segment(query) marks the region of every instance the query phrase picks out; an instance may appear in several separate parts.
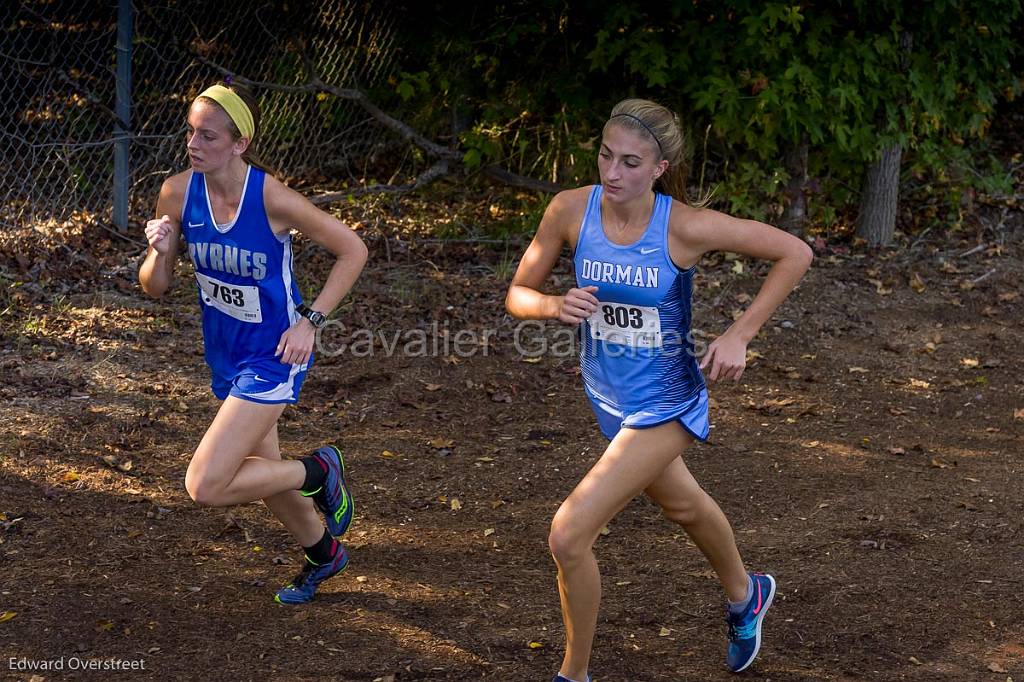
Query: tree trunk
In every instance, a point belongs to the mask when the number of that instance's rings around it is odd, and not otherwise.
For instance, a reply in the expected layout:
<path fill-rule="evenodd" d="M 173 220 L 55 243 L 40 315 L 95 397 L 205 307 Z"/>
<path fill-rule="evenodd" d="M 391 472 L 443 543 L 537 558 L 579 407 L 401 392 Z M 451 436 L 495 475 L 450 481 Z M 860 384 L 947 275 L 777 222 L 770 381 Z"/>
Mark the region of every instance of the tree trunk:
<path fill-rule="evenodd" d="M 807 220 L 806 188 L 808 181 L 807 168 L 808 150 L 809 144 L 804 139 L 786 155 L 785 165 L 790 178 L 784 191 L 785 200 L 786 204 L 783 213 L 778 222 L 779 227 L 799 236 L 803 235 Z"/>
<path fill-rule="evenodd" d="M 865 239 L 870 247 L 886 246 L 891 242 L 894 231 L 898 205 L 899 173 L 902 154 L 902 147 L 896 143 L 883 150 L 880 158 L 869 167 L 867 174 L 864 189 L 861 197 L 859 215 L 857 220 L 856 235 Z"/>

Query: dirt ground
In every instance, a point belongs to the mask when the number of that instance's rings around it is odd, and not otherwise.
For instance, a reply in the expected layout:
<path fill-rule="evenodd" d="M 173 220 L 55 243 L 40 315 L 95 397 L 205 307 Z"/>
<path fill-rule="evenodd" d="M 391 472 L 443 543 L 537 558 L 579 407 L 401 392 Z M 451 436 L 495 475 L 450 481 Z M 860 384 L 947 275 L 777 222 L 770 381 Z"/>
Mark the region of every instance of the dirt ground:
<path fill-rule="evenodd" d="M 487 245 L 371 240 L 371 265 L 336 316 L 348 329 L 327 342 L 356 341 L 358 328 L 382 333 L 374 346 L 317 359 L 298 405 L 285 411 L 280 431 L 284 451 L 295 456 L 332 441 L 345 451 L 358 514 L 346 540 L 352 563 L 306 607 L 279 607 L 271 596 L 299 567 L 300 553 L 260 502 L 228 510 L 196 508 L 182 486 L 187 462 L 217 406 L 208 389 L 198 312 L 187 273 L 168 300 L 148 301 L 134 282 L 138 249 L 97 229 L 67 227 L 4 236 L 0 325 L 0 678 L 16 680 L 328 680 L 394 682 L 413 680 L 549 680 L 560 664 L 563 634 L 546 532 L 556 507 L 601 452 L 604 444 L 582 395 L 574 357 L 526 358 L 515 350 L 514 325 L 501 306 L 510 273 L 509 253 Z M 810 274 L 755 341 L 742 383 L 711 386 L 713 435 L 684 455 L 691 469 L 729 516 L 748 567 L 773 573 L 780 585 L 760 656 L 745 678 L 777 682 L 829 680 L 1024 680 L 1024 627 L 1022 623 L 1024 392 L 1019 353 L 1024 344 L 1024 253 L 1019 234 L 1005 226 L 907 242 L 902 249 L 871 255 L 823 244 Z M 637 499 L 615 518 L 597 544 L 604 591 L 592 669 L 596 682 L 726 680 L 723 595 L 698 550 L 645 499 Z M 756 291 L 765 266 L 716 256 L 700 266 L 695 325 L 708 339 L 720 333 Z M 307 294 L 327 265 L 322 253 L 307 246 L 297 256 Z M 563 288 L 572 278 L 565 258 L 550 284 Z M 133 671 L 72 669 L 90 664 L 144 667 Z M 427 338 L 426 352 L 400 352 L 416 338 Z M 45 661 L 63 661 L 64 670 L 30 670 Z M 460 352 L 443 346 L 467 329 Z"/>

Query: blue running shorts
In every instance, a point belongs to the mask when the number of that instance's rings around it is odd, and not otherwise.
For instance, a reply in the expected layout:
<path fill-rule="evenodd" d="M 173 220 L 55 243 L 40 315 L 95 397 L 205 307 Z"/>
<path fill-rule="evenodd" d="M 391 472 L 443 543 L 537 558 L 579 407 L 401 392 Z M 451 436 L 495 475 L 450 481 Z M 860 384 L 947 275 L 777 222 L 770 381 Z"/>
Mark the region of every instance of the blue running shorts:
<path fill-rule="evenodd" d="M 228 377 L 213 375 L 211 388 L 218 399 L 223 400 L 231 396 L 254 402 L 268 404 L 297 403 L 302 384 L 306 376 L 309 363 L 288 365 L 277 363 L 275 365 L 249 365 L 240 369 L 234 377 Z"/>
<path fill-rule="evenodd" d="M 683 428 L 697 440 L 703 442 L 707 440 L 710 429 L 708 405 L 708 394 L 706 389 L 701 389 L 685 402 L 667 409 L 660 407 L 656 410 L 643 409 L 631 412 L 625 412 L 601 400 L 587 391 L 587 396 L 596 417 L 602 433 L 608 440 L 612 440 L 621 428 L 649 428 L 677 420 Z"/>

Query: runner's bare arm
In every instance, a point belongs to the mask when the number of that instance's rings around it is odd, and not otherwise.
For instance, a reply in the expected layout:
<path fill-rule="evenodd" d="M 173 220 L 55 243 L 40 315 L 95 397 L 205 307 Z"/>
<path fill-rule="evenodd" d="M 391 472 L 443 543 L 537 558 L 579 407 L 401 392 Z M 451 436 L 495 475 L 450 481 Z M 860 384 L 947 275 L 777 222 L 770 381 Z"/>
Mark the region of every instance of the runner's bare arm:
<path fill-rule="evenodd" d="M 365 265 L 368 255 L 368 250 L 360 238 L 343 222 L 316 207 L 303 196 L 268 175 L 264 195 L 267 214 L 274 231 L 280 233 L 293 227 L 333 254 L 337 258 L 322 289 L 309 306 L 325 315 L 333 311 L 351 288 Z"/>
<path fill-rule="evenodd" d="M 684 231 L 672 230 L 677 234 L 682 234 L 684 243 L 696 252 L 726 251 L 774 262 L 757 295 L 743 314 L 730 328 L 749 342 L 797 284 L 809 267 L 813 258 L 813 252 L 803 240 L 785 231 L 757 221 L 736 218 L 711 209 L 698 209 Z"/>
<path fill-rule="evenodd" d="M 688 209 L 680 212 L 678 219 L 673 221 L 671 247 L 673 254 L 680 253 L 683 261 L 697 261 L 703 253 L 714 251 L 728 251 L 770 261 L 774 263 L 755 298 L 747 309 L 723 334 L 713 341 L 701 363 L 701 369 L 711 366 L 706 375 L 709 380 L 727 379 L 740 380 L 745 367 L 747 345 L 797 284 L 810 265 L 813 255 L 809 246 L 800 239 L 784 231 L 757 221 L 741 219 L 708 209 Z"/>
<path fill-rule="evenodd" d="M 174 265 L 176 260 L 181 232 L 180 218 L 188 176 L 188 172 L 183 172 L 169 178 L 162 184 L 156 207 L 156 218 L 147 222 L 145 230 L 148 244 L 147 254 L 139 270 L 139 280 L 144 292 L 155 298 L 159 298 L 170 288 L 174 279 Z"/>
<path fill-rule="evenodd" d="M 547 208 L 534 238 L 522 257 L 506 297 L 506 308 L 510 314 L 519 319 L 556 319 L 573 324 L 581 322 L 597 308 L 596 287 L 587 287 L 583 289 L 572 288 L 564 295 L 546 295 L 540 290 L 561 254 L 564 245 L 572 242 L 572 229 L 580 224 L 589 191 L 585 188 L 565 191 L 556 195 Z"/>

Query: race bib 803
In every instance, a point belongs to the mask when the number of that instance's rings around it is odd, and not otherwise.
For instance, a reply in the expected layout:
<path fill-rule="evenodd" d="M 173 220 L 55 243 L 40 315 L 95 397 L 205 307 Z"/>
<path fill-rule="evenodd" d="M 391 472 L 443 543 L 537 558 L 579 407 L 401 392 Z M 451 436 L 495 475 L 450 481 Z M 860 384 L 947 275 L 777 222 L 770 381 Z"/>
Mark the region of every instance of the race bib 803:
<path fill-rule="evenodd" d="M 590 333 L 592 338 L 610 343 L 639 347 L 654 348 L 662 348 L 662 337 L 659 310 L 655 307 L 649 307 L 603 302 L 589 318 Z"/>
<path fill-rule="evenodd" d="M 262 323 L 262 317 L 258 287 L 225 283 L 217 279 L 197 272 L 195 274 L 201 290 L 201 298 L 203 303 L 216 309 L 240 321 L 252 323 Z"/>

